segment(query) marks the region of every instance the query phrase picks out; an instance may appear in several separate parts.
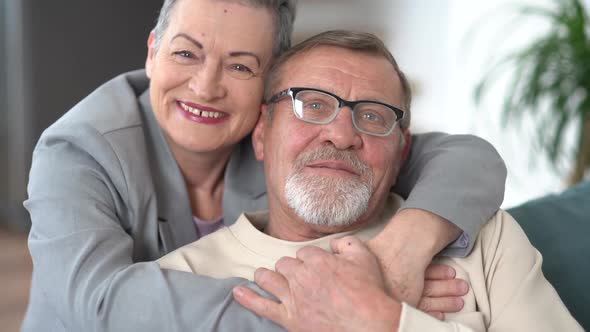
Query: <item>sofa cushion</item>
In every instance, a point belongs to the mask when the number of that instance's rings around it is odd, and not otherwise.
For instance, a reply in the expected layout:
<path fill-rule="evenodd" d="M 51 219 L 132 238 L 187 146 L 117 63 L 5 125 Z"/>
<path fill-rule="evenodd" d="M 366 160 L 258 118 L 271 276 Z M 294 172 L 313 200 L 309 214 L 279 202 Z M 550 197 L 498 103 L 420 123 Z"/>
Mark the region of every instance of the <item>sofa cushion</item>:
<path fill-rule="evenodd" d="M 573 315 L 586 330 L 590 330 L 590 316 L 588 312 L 590 304 L 590 180 L 568 189 L 560 194 L 546 196 L 507 210 L 520 224 L 528 236 L 531 242 L 541 253 L 544 259 L 542 269 L 546 277 L 556 289 L 565 304 Z"/>

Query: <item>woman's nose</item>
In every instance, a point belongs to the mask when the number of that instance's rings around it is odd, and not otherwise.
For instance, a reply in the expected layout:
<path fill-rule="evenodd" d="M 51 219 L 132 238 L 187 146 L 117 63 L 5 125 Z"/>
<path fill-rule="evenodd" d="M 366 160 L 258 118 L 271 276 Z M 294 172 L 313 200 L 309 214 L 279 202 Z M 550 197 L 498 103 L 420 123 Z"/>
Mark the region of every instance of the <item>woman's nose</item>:
<path fill-rule="evenodd" d="M 196 70 L 189 82 L 189 87 L 201 101 L 207 101 L 223 98 L 226 95 L 227 91 L 223 81 L 223 72 L 220 64 L 212 61 L 205 63 Z"/>

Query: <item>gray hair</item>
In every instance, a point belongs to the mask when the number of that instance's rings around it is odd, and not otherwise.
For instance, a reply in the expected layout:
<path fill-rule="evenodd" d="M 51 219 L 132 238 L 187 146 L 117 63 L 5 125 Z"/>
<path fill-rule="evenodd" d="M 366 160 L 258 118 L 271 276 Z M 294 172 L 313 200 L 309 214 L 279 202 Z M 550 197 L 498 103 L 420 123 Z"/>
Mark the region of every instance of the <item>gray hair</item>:
<path fill-rule="evenodd" d="M 219 0 L 222 1 L 237 2 L 242 4 L 251 6 L 255 8 L 265 8 L 271 11 L 274 20 L 275 34 L 275 38 L 273 48 L 273 55 L 278 56 L 290 48 L 291 44 L 291 39 L 296 11 L 297 0 Z M 173 9 L 178 0 L 164 0 L 156 25 L 154 29 L 155 35 L 155 49 L 158 50 L 165 32 L 169 25 Z"/>
<path fill-rule="evenodd" d="M 412 94 L 410 85 L 405 75 L 399 67 L 394 57 L 384 44 L 381 39 L 372 34 L 368 33 L 340 30 L 331 30 L 313 36 L 294 46 L 277 58 L 271 67 L 266 77 L 264 97 L 265 101 L 269 100 L 280 81 L 281 71 L 284 65 L 291 59 L 300 54 L 319 46 L 331 46 L 370 54 L 384 57 L 390 62 L 398 76 L 401 83 L 403 98 L 403 103 L 402 108 L 405 112 L 404 117 L 400 122 L 400 128 L 409 128 L 411 116 L 410 110 L 411 106 Z"/>

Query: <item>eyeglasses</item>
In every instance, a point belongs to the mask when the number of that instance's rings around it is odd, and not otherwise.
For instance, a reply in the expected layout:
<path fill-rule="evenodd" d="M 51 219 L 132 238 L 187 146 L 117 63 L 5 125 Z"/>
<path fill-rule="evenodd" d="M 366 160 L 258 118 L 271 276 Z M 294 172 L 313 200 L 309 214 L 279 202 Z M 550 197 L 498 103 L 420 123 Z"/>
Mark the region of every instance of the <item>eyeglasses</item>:
<path fill-rule="evenodd" d="M 352 111 L 352 119 L 354 127 L 359 131 L 366 134 L 377 136 L 386 136 L 390 134 L 396 126 L 397 122 L 403 118 L 405 112 L 400 109 L 384 103 L 369 100 L 347 101 L 332 93 L 317 89 L 297 87 L 293 87 L 282 91 L 274 95 L 269 99 L 269 103 L 276 103 L 285 97 L 291 97 L 294 112 L 298 119 L 309 123 L 318 124 L 327 124 L 333 121 L 341 109 L 345 106 L 349 107 Z"/>

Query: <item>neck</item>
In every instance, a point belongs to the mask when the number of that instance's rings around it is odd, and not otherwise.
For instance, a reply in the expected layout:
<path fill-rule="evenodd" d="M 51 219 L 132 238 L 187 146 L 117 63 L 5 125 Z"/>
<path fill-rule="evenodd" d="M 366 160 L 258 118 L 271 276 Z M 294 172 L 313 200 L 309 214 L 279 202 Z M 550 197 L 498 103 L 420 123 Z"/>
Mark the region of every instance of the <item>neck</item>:
<path fill-rule="evenodd" d="M 224 182 L 224 172 L 232 151 L 231 149 L 221 151 L 197 153 L 189 151 L 176 147 L 171 147 L 172 152 L 183 176 L 190 199 L 193 214 L 203 220 L 212 220 L 216 219 L 222 215 L 223 186 Z"/>
<path fill-rule="evenodd" d="M 182 173 L 188 188 L 198 188 L 202 190 L 214 191 L 217 186 L 222 182 L 226 165 L 232 152 L 230 149 L 223 151 L 196 153 L 172 147 L 172 152 Z"/>

